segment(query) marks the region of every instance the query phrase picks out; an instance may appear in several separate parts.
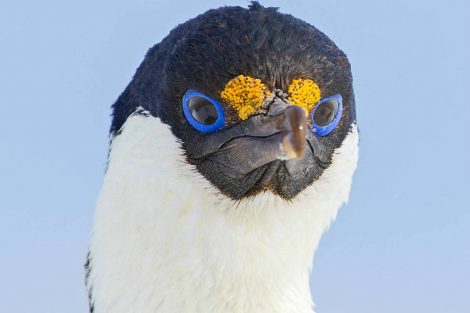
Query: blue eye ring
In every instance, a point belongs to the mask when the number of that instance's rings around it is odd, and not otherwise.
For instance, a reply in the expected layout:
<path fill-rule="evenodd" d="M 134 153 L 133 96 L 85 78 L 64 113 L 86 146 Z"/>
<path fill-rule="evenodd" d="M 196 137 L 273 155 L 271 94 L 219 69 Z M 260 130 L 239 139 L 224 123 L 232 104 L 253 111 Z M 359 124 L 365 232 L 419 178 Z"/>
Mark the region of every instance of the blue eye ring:
<path fill-rule="evenodd" d="M 316 136 L 322 137 L 327 135 L 333 131 L 336 127 L 341 119 L 343 108 L 342 102 L 342 98 L 341 94 L 337 94 L 333 96 L 331 96 L 321 100 L 315 107 L 311 114 L 312 130 Z M 326 125 L 321 126 L 316 124 L 314 120 L 315 111 L 319 108 L 321 104 L 330 100 L 334 100 L 338 103 L 338 108 L 336 114 L 334 118 L 331 122 Z"/>
<path fill-rule="evenodd" d="M 183 107 L 183 111 L 186 118 L 191 125 L 198 131 L 202 133 L 212 133 L 218 131 L 224 127 L 225 115 L 221 104 L 217 101 L 196 90 L 190 89 L 184 94 L 182 103 Z M 196 120 L 192 114 L 190 108 L 190 100 L 194 97 L 199 97 L 204 99 L 210 102 L 215 108 L 217 113 L 217 117 L 216 121 L 211 124 L 204 124 Z"/>

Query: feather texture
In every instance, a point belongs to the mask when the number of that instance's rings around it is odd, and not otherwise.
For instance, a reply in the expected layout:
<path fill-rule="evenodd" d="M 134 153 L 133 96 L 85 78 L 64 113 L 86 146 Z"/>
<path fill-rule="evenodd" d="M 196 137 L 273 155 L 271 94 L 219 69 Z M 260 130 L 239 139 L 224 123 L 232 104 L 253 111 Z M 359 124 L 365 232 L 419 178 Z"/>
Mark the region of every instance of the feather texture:
<path fill-rule="evenodd" d="M 134 114 L 129 117 L 119 133 L 112 142 L 108 168 L 96 209 L 91 249 L 88 282 L 95 313 L 177 313 L 213 313 L 246 312 L 268 313 L 284 312 L 301 313 L 314 312 L 309 287 L 309 271 L 315 250 L 322 234 L 336 216 L 337 210 L 348 198 L 352 178 L 358 155 L 358 132 L 354 123 L 342 146 L 335 151 L 332 163 L 318 180 L 292 200 L 288 202 L 268 192 L 240 201 L 231 200 L 220 193 L 187 162 L 179 143 L 167 125 L 151 115 Z"/>

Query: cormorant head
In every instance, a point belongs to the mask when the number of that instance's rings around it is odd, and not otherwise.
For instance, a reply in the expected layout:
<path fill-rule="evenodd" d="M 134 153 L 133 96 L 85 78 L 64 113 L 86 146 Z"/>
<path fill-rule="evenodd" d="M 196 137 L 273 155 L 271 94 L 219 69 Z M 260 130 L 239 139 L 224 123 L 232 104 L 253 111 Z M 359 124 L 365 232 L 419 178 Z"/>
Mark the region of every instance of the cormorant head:
<path fill-rule="evenodd" d="M 329 38 L 314 27 L 289 15 L 279 13 L 276 8 L 264 8 L 255 1 L 248 9 L 237 7 L 225 7 L 209 11 L 176 27 L 163 41 L 150 49 L 131 82 L 115 104 L 111 132 L 116 134 L 130 115 L 140 106 L 170 127 L 172 132 L 181 142 L 188 162 L 195 165 L 198 171 L 223 194 L 237 200 L 267 191 L 286 199 L 292 199 L 308 186 L 314 184 L 331 164 L 334 151 L 341 145 L 355 120 L 355 110 L 350 65 L 345 55 Z"/>

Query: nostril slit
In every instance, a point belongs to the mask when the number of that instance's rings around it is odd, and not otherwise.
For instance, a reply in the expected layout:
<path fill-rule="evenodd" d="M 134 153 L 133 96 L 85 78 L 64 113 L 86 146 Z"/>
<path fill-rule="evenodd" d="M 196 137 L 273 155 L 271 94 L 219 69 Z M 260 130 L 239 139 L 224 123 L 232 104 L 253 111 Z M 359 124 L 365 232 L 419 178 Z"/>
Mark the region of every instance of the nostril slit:
<path fill-rule="evenodd" d="M 288 95 L 281 90 L 277 89 L 272 92 L 271 96 L 266 99 L 264 103 L 264 106 L 268 116 L 274 116 L 280 113 L 286 109 L 288 107 L 292 105 L 292 103 L 287 99 Z"/>

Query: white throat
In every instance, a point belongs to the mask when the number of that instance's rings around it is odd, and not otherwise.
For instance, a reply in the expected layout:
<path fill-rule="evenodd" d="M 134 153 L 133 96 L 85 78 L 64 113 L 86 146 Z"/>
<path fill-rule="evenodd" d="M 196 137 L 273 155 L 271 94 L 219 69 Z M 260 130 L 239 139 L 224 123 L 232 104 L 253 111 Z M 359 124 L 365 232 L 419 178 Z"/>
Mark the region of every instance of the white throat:
<path fill-rule="evenodd" d="M 335 217 L 338 209 L 348 198 L 352 176 L 356 166 L 358 151 L 358 137 L 355 125 L 335 154 L 332 163 L 319 179 L 291 202 L 287 202 L 268 192 L 247 200 L 234 201 L 222 195 L 185 160 L 180 145 L 167 126 L 152 116 L 133 115 L 126 121 L 121 133 L 112 142 L 108 169 L 97 205 L 90 252 L 91 268 L 88 285 L 92 292 L 95 313 L 161 313 L 228 313 L 241 312 L 264 313 L 290 312 L 295 313 L 314 312 L 309 287 L 309 271 L 314 252 L 323 233 Z"/>

